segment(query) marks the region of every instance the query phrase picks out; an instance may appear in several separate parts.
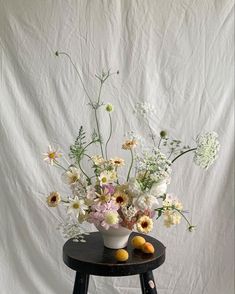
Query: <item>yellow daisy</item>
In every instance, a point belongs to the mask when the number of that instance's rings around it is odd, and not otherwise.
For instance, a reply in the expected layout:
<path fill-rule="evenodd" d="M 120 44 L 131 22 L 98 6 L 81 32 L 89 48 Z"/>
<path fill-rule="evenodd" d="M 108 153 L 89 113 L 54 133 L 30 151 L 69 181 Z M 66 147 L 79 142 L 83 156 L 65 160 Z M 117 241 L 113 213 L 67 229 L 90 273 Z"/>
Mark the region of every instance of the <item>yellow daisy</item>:
<path fill-rule="evenodd" d="M 127 140 L 123 143 L 122 148 L 122 149 L 126 150 L 130 150 L 136 147 L 138 143 L 136 140 L 132 139 L 133 140 Z"/>
<path fill-rule="evenodd" d="M 150 233 L 148 232 L 152 231 L 153 227 L 153 223 L 152 219 L 147 216 L 143 216 L 139 218 L 136 224 L 136 225 L 138 232 L 143 233 Z"/>
<path fill-rule="evenodd" d="M 61 202 L 61 198 L 59 193 L 57 192 L 51 192 L 49 196 L 47 198 L 47 203 L 49 207 L 54 207 L 59 206 L 57 205 Z"/>
<path fill-rule="evenodd" d="M 113 198 L 114 196 L 114 201 L 119 205 L 122 207 L 128 206 L 127 205 L 129 202 L 129 196 L 124 192 L 120 190 L 118 190 L 114 193 Z"/>
<path fill-rule="evenodd" d="M 116 167 L 120 167 L 125 165 L 125 162 L 122 158 L 116 157 L 115 158 L 111 158 L 111 164 L 115 166 Z"/>

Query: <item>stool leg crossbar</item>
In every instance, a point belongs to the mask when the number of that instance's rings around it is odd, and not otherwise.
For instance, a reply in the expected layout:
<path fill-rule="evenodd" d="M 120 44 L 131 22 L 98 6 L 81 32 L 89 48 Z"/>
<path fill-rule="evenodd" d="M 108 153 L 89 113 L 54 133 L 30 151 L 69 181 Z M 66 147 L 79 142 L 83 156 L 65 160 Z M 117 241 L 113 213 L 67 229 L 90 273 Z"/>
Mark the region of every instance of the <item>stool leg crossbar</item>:
<path fill-rule="evenodd" d="M 153 274 L 152 271 L 149 271 L 145 273 L 139 275 L 141 284 L 142 294 L 157 294 L 156 286 L 154 280 Z M 87 294 L 88 290 L 89 280 L 89 275 L 87 274 L 82 274 L 78 272 L 76 272 L 76 276 L 74 285 L 73 294 Z"/>

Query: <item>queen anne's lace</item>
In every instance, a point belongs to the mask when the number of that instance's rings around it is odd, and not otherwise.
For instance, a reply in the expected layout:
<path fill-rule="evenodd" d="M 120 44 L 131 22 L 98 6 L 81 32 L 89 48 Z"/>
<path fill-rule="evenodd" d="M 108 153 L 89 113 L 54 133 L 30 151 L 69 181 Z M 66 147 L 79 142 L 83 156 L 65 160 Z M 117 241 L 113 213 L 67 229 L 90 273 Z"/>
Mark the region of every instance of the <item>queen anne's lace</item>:
<path fill-rule="evenodd" d="M 148 116 L 152 114 L 155 114 L 156 112 L 156 110 L 154 106 L 148 102 L 146 102 L 138 103 L 140 102 L 136 103 L 134 113 L 136 113 L 136 114 L 146 118 Z"/>
<path fill-rule="evenodd" d="M 220 146 L 218 139 L 218 134 L 214 132 L 208 132 L 199 136 L 198 136 L 196 141 L 197 143 L 197 148 L 195 151 L 194 156 L 194 160 L 195 164 L 199 165 L 201 168 L 208 169 L 218 157 L 218 153 Z"/>

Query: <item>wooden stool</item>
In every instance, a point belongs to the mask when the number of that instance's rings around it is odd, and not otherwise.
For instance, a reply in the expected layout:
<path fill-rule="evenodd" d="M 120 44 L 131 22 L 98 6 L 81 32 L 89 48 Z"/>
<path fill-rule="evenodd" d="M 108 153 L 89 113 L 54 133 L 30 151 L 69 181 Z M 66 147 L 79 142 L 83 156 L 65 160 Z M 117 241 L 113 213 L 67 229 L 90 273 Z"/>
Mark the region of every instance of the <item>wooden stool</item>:
<path fill-rule="evenodd" d="M 156 288 L 153 275 L 152 270 L 157 268 L 163 264 L 165 260 L 165 246 L 157 240 L 149 236 L 140 234 L 132 233 L 129 239 L 128 245 L 126 249 L 129 254 L 129 259 L 123 263 L 116 261 L 114 257 L 115 250 L 104 247 L 102 236 L 99 232 L 94 232 L 89 235 L 85 236 L 86 243 L 78 242 L 74 242 L 73 239 L 68 240 L 64 245 L 63 250 L 63 260 L 67 266 L 76 271 L 76 277 L 74 285 L 73 294 L 86 294 L 88 289 L 89 279 L 89 275 L 104 276 L 126 276 L 139 274 L 141 287 L 143 294 L 157 294 Z M 152 243 L 155 249 L 155 254 L 147 254 L 143 253 L 139 250 L 133 249 L 129 241 L 136 235 L 142 235 L 147 241 Z"/>

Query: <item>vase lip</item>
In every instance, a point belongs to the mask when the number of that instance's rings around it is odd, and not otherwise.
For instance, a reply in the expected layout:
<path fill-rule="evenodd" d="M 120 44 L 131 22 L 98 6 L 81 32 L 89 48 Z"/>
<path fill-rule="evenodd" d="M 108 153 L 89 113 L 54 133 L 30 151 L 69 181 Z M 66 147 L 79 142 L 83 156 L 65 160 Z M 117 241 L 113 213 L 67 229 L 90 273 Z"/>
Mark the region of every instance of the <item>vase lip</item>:
<path fill-rule="evenodd" d="M 122 231 L 131 232 L 133 231 L 129 229 L 120 225 L 118 228 L 112 227 L 111 226 L 107 229 L 106 230 L 103 226 L 94 224 L 95 226 L 98 230 L 107 231 L 112 231 L 110 230 L 115 231 Z"/>

